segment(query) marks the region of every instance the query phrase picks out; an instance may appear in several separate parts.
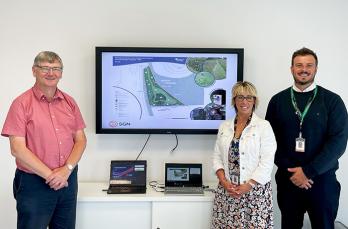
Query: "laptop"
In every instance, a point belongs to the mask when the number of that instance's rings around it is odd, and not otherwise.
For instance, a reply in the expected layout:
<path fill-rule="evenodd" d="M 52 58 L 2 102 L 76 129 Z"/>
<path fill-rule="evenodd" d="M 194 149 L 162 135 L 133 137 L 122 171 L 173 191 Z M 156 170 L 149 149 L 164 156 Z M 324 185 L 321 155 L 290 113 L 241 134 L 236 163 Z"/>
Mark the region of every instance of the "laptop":
<path fill-rule="evenodd" d="M 145 160 L 128 161 L 126 160 L 112 160 L 110 167 L 110 176 L 109 187 L 107 191 L 108 194 L 131 194 L 135 193 L 137 194 L 142 193 L 146 193 L 146 170 L 147 164 Z"/>
<path fill-rule="evenodd" d="M 165 189 L 164 194 L 180 195 L 204 195 L 204 191 L 202 187 L 202 164 L 194 163 L 165 163 Z"/>

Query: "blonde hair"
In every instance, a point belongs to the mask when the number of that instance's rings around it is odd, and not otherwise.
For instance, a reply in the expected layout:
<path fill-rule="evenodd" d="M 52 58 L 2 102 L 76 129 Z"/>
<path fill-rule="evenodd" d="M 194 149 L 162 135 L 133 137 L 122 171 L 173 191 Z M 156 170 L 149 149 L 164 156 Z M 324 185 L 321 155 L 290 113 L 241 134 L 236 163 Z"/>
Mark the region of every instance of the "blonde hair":
<path fill-rule="evenodd" d="M 254 97 L 255 97 L 255 101 L 254 105 L 253 110 L 255 110 L 259 103 L 259 99 L 258 99 L 256 87 L 251 83 L 247 81 L 239 81 L 233 86 L 232 91 L 232 107 L 233 105 L 236 111 L 237 111 L 235 104 L 235 97 L 239 95 L 241 95 L 245 93 Z"/>

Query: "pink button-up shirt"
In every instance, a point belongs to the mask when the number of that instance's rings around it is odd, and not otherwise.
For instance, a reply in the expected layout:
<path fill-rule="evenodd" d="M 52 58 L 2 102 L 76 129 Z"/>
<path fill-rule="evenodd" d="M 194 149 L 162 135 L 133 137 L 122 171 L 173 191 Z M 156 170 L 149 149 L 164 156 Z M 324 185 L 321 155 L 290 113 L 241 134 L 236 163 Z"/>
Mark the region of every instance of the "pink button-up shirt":
<path fill-rule="evenodd" d="M 25 92 L 14 100 L 10 108 L 1 133 L 2 136 L 16 136 L 25 137 L 27 148 L 32 152 L 45 164 L 51 169 L 57 168 L 64 165 L 71 152 L 74 145 L 74 135 L 77 131 L 85 128 L 85 124 L 79 109 L 74 99 L 65 93 L 57 89 L 56 93 L 52 101 L 48 102 L 45 96 L 36 85 Z M 16 159 L 17 168 L 30 173 L 32 172 L 28 169 Z"/>

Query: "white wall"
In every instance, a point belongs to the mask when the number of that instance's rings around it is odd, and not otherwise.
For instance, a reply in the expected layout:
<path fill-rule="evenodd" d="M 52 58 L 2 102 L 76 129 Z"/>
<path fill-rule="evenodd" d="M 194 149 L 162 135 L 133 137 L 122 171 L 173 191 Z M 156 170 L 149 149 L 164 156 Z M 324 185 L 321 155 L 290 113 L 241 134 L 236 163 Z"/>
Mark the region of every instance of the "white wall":
<path fill-rule="evenodd" d="M 306 46 L 316 51 L 319 57 L 319 69 L 316 80 L 319 84 L 340 94 L 346 104 L 348 104 L 347 77 L 348 69 L 345 65 L 348 58 L 348 2 L 344 0 L 309 0 L 305 1 L 251 0 L 244 1 L 230 0 L 179 0 L 173 1 L 157 0 L 137 1 L 109 0 L 87 1 L 83 0 L 67 1 L 58 0 L 48 1 L 41 0 L 27 1 L 14 0 L 10 1 L 0 0 L 0 119 L 1 127 L 12 100 L 22 92 L 32 86 L 34 79 L 31 74 L 31 67 L 34 56 L 41 50 L 53 50 L 62 56 L 65 66 L 64 75 L 59 87 L 72 95 L 78 102 L 87 124 L 88 147 L 80 164 L 80 181 L 107 181 L 110 159 L 131 159 L 136 157 L 146 139 L 147 135 L 95 135 L 95 67 L 94 46 L 213 47 L 238 47 L 245 48 L 245 63 L 244 78 L 256 84 L 261 101 L 258 111 L 259 115 L 264 116 L 269 99 L 272 95 L 293 83 L 289 70 L 291 53 L 297 49 Z M 179 135 L 179 148 L 170 155 L 169 150 L 175 145 L 175 137 L 170 135 L 153 135 L 140 158 L 149 161 L 149 180 L 163 180 L 163 162 L 168 161 L 195 161 L 204 163 L 204 179 L 212 181 L 216 179 L 210 172 L 210 158 L 216 136 L 201 136 Z M 15 203 L 12 196 L 12 182 L 15 166 L 9 151 L 8 140 L 0 137 L 0 188 L 0 221 L 3 228 L 15 228 L 16 220 Z M 348 181 L 343 179 L 348 167 L 348 157 L 346 153 L 340 160 L 341 168 L 337 173 L 342 185 L 342 191 L 338 219 L 348 225 L 348 199 Z M 279 228 L 280 214 L 276 210 L 276 228 Z"/>

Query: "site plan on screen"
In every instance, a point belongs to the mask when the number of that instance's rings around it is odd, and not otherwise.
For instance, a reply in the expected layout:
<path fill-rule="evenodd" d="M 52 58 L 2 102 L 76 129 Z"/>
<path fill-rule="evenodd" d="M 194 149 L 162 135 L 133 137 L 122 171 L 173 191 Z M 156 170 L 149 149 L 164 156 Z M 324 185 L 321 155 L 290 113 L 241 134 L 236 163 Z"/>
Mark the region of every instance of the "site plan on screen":
<path fill-rule="evenodd" d="M 226 109 L 226 85 L 229 91 L 234 82 L 228 82 L 231 80 L 226 78 L 226 72 L 227 58 L 222 55 L 218 56 L 215 54 L 187 54 L 187 57 L 181 53 L 177 56 L 172 53 L 167 55 L 162 53 L 155 56 L 151 56 L 147 53 L 137 53 L 137 55 L 126 53 L 124 56 L 119 53 L 104 53 L 102 70 L 103 78 L 103 114 L 107 114 L 103 119 L 103 127 L 112 128 L 119 128 L 132 126 L 138 128 L 145 128 L 150 126 L 154 128 L 161 128 L 160 119 L 165 119 L 167 124 L 174 125 L 178 128 L 185 128 L 185 120 L 189 121 L 192 126 L 192 120 L 224 120 L 226 117 L 225 113 Z M 216 124 L 212 123 L 211 128 L 216 128 Z M 197 128 L 200 124 L 197 121 Z M 146 125 L 143 121 L 147 121 Z"/>

